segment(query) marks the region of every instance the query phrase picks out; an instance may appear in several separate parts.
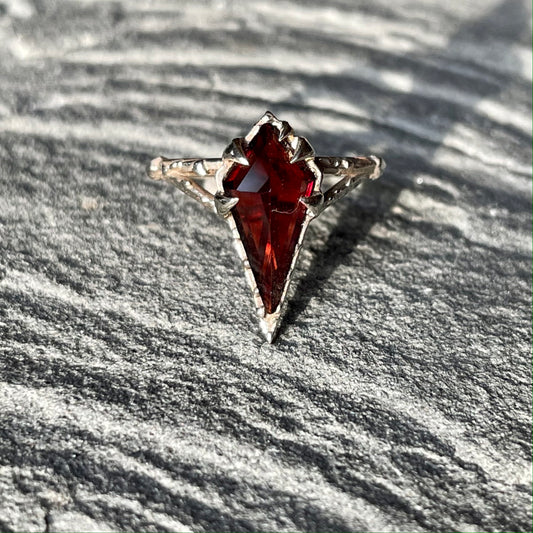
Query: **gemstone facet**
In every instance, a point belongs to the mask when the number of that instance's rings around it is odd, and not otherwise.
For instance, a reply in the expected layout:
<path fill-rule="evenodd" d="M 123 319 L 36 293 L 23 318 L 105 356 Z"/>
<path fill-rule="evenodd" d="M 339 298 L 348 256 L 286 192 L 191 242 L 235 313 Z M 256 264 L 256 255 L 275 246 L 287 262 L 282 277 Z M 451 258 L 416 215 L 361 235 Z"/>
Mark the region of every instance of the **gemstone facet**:
<path fill-rule="evenodd" d="M 305 161 L 291 163 L 292 149 L 287 139 L 280 140 L 278 131 L 269 122 L 261 125 L 257 133 L 245 147 L 245 155 L 250 165 L 235 163 L 226 176 L 223 182 L 225 196 L 238 198 L 238 202 L 232 210 L 233 216 L 262 300 L 267 314 L 275 313 L 279 307 L 306 216 L 307 207 L 299 199 L 303 197 L 309 197 L 313 192 L 316 177 Z"/>

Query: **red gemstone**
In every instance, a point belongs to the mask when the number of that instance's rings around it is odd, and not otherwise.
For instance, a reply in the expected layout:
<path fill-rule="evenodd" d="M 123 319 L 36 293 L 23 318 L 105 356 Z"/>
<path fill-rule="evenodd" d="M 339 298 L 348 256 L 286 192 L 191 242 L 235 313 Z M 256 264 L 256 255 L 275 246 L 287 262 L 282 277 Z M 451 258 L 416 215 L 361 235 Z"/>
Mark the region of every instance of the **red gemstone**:
<path fill-rule="evenodd" d="M 306 206 L 298 200 L 302 197 L 307 197 L 312 194 L 315 176 L 304 161 L 290 163 L 289 147 L 285 141 L 280 141 L 277 130 L 269 123 L 261 126 L 257 134 L 249 144 L 245 152 L 250 165 L 246 166 L 235 164 L 224 180 L 224 189 L 227 196 L 240 198 L 232 212 L 262 299 L 267 313 L 273 313 L 279 305 L 306 214 Z"/>

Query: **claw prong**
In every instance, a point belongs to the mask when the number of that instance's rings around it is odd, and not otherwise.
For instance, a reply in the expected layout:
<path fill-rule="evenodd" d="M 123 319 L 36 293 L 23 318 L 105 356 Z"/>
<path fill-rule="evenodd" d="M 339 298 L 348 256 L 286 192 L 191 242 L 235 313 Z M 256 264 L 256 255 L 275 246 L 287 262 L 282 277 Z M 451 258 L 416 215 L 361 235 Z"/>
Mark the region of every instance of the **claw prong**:
<path fill-rule="evenodd" d="M 218 193 L 214 196 L 215 207 L 217 214 L 225 219 L 228 216 L 231 210 L 238 202 L 240 198 L 234 197 L 228 197 L 222 194 Z"/>

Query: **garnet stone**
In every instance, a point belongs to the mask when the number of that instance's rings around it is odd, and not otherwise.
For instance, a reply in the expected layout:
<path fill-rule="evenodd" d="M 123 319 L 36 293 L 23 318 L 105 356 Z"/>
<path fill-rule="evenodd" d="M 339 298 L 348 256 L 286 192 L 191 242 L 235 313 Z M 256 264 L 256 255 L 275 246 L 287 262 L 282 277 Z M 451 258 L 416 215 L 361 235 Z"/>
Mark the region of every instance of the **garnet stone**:
<path fill-rule="evenodd" d="M 240 199 L 231 210 L 267 313 L 274 313 L 279 305 L 306 214 L 306 206 L 298 200 L 302 197 L 308 197 L 312 194 L 315 176 L 304 160 L 290 164 L 290 148 L 286 140 L 280 141 L 277 130 L 268 122 L 262 126 L 246 148 L 245 153 L 250 166 L 235 164 L 225 178 L 223 184 L 226 195 Z"/>

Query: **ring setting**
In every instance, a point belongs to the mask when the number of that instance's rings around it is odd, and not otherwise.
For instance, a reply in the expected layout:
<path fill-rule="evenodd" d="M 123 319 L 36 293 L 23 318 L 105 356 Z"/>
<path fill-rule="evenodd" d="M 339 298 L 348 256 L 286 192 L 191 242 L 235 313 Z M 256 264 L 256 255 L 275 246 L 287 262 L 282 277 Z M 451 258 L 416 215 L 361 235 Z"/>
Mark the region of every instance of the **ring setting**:
<path fill-rule="evenodd" d="M 268 342 L 275 339 L 285 307 L 290 281 L 309 223 L 331 205 L 365 180 L 378 179 L 385 167 L 384 159 L 374 156 L 346 157 L 317 157 L 310 143 L 303 137 L 297 136 L 288 122 L 279 120 L 268 110 L 245 137 L 234 138 L 224 151 L 221 159 L 169 159 L 158 157 L 152 160 L 147 170 L 148 176 L 155 180 L 162 180 L 172 184 L 226 221 L 232 232 L 234 245 L 244 268 L 245 276 L 251 289 L 261 329 Z M 329 176 L 337 178 L 333 184 L 324 190 L 325 179 Z"/>

